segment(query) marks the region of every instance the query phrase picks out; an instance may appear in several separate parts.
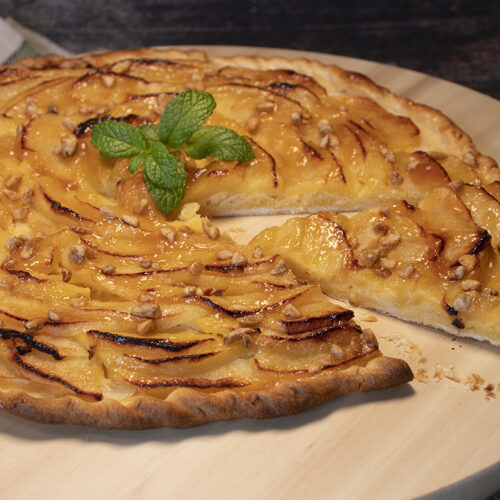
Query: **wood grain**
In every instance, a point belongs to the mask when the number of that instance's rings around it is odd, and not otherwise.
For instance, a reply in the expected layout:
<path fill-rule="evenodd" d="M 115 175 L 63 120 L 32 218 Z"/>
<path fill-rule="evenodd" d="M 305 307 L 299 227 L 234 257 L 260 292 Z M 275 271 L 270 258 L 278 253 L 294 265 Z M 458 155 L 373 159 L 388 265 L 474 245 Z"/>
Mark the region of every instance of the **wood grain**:
<path fill-rule="evenodd" d="M 365 394 L 347 395 L 297 416 L 259 421 L 243 420 L 210 424 L 199 428 L 186 430 L 161 429 L 141 432 L 107 431 L 68 426 L 45 426 L 31 423 L 0 413 L 0 480 L 3 498 L 18 499 L 33 497 L 40 499 L 84 498 L 103 499 L 203 498 L 274 499 L 404 499 L 429 494 L 434 498 L 484 498 L 500 489 L 500 397 L 499 348 L 469 339 L 458 339 L 446 334 L 377 315 L 378 322 L 365 321 L 371 313 L 356 309 L 357 319 L 363 326 L 372 328 L 380 340 L 382 352 L 406 358 L 414 370 L 426 369 L 426 383 L 415 381 L 407 386 Z M 407 96 L 440 107 L 473 136 L 482 151 L 500 158 L 500 124 L 490 116 L 498 116 L 500 105 L 497 101 L 455 85 L 420 74 L 366 61 L 316 54 L 323 62 L 336 62 L 348 69 L 365 72 L 376 80 Z M 218 224 L 239 240 L 245 241 L 262 227 L 282 222 L 285 216 L 220 219 Z M 475 392 L 468 389 L 465 380 L 474 372 L 484 379 Z M 277 51 L 241 48 L 237 51 L 270 55 Z M 494 384 L 496 397 L 487 398 L 485 385 Z M 236 50 L 221 47 L 211 49 L 211 53 L 227 53 Z M 296 56 L 305 54 L 279 51 L 281 55 Z M 455 377 L 433 377 L 441 371 Z"/>

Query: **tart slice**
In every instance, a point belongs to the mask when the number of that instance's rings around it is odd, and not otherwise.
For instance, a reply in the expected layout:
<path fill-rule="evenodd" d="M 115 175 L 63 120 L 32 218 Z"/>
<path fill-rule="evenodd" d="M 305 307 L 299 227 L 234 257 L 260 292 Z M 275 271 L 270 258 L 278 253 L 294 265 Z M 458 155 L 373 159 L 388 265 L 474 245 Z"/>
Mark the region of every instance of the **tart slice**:
<path fill-rule="evenodd" d="M 65 195 L 50 179 L 38 179 L 29 211 L 21 222 L 9 215 L 2 218 L 3 265 L 0 271 L 0 402 L 4 410 L 39 422 L 83 424 L 101 428 L 191 427 L 212 421 L 241 417 L 262 418 L 296 413 L 347 392 L 370 391 L 410 381 L 413 375 L 405 362 L 381 355 L 373 332 L 361 329 L 353 320 L 353 312 L 333 304 L 316 285 L 302 284 L 286 267 L 279 255 L 251 247 L 240 247 L 186 206 L 179 220 L 167 224 L 132 212 L 121 205 L 99 205 L 77 190 Z M 16 189 L 24 189 L 24 180 L 20 180 Z"/>
<path fill-rule="evenodd" d="M 318 213 L 302 218 L 290 218 L 283 226 L 264 229 L 252 242 L 267 250 L 277 244 L 285 261 L 298 276 L 319 284 L 328 295 L 349 301 L 353 304 L 378 310 L 408 320 L 439 328 L 459 336 L 468 336 L 500 345 L 500 245 L 500 202 L 481 187 L 465 184 L 455 183 L 450 187 L 436 189 L 416 206 L 403 201 L 357 213 L 352 216 L 330 213 Z"/>

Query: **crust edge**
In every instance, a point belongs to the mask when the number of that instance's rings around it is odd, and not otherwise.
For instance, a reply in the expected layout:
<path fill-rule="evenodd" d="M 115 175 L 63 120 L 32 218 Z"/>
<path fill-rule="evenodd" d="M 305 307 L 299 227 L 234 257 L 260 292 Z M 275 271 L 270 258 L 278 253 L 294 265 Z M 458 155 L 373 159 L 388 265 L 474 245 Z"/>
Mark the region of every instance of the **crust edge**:
<path fill-rule="evenodd" d="M 0 405 L 2 409 L 14 415 L 45 424 L 67 424 L 86 425 L 100 429 L 121 429 L 136 430 L 162 427 L 185 428 L 198 426 L 206 423 L 246 417 L 254 419 L 261 419 L 295 414 L 350 392 L 365 392 L 382 389 L 409 382 L 413 379 L 412 371 L 404 360 L 381 356 L 369 361 L 365 367 L 352 366 L 345 370 L 331 369 L 314 376 L 290 382 L 281 382 L 268 389 L 228 390 L 206 394 L 187 388 L 176 389 L 164 400 L 143 396 L 134 399 L 129 407 L 111 398 L 97 403 L 89 403 L 72 396 L 57 398 L 39 398 L 19 393 L 0 393 Z"/>

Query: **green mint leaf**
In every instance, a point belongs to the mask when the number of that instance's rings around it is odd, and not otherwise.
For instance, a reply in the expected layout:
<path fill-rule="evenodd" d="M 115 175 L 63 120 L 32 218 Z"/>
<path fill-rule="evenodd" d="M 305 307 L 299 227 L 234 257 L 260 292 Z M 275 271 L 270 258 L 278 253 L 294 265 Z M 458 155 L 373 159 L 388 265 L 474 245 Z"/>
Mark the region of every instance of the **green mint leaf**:
<path fill-rule="evenodd" d="M 166 148 L 166 146 L 159 142 L 155 142 L 152 146 L 150 154 L 146 157 L 145 166 L 145 174 L 149 179 L 151 183 L 159 187 L 168 188 L 176 182 L 178 178 L 187 179 L 186 171 L 183 163 Z"/>
<path fill-rule="evenodd" d="M 168 103 L 160 120 L 159 131 L 160 140 L 168 147 L 173 149 L 177 149 L 183 145 L 191 136 L 206 120 L 212 113 L 216 105 L 214 97 L 210 94 L 195 90 L 186 90 L 180 94 Z"/>
<path fill-rule="evenodd" d="M 225 127 L 217 126 L 203 126 L 197 130 L 185 144 L 184 150 L 187 155 L 194 159 L 200 159 L 208 156 L 228 161 L 248 161 L 254 158 L 254 154 L 251 147 L 245 138 L 241 137 L 234 131 Z"/>
<path fill-rule="evenodd" d="M 139 154 L 131 159 L 128 165 L 129 171 L 132 173 L 134 173 L 143 165 L 145 161 L 146 155 L 142 154 Z"/>
<path fill-rule="evenodd" d="M 249 143 L 235 132 L 224 127 L 201 126 L 212 113 L 216 105 L 214 97 L 210 94 L 194 90 L 186 90 L 173 99 L 165 108 L 159 124 L 146 124 L 139 127 L 135 127 L 126 123 L 113 120 L 103 122 L 94 126 L 91 133 L 92 143 L 106 157 L 130 157 L 128 168 L 132 174 L 144 165 L 144 177 L 146 186 L 155 202 L 163 212 L 168 213 L 177 208 L 184 196 L 187 183 L 187 173 L 184 164 L 170 151 L 184 147 L 185 153 L 192 158 L 199 159 L 209 156 L 228 161 L 249 161 L 255 157 Z"/>
<path fill-rule="evenodd" d="M 91 135 L 92 145 L 99 149 L 102 155 L 108 157 L 130 157 L 147 151 L 148 147 L 146 139 L 140 131 L 132 125 L 122 122 L 112 120 L 99 123 L 92 128 Z"/>
<path fill-rule="evenodd" d="M 187 174 L 184 165 L 181 161 L 168 151 L 165 145 L 159 142 L 152 143 L 151 152 L 145 159 L 144 176 L 147 188 L 156 204 L 163 212 L 168 213 L 178 207 L 185 193 L 187 178 Z"/>
<path fill-rule="evenodd" d="M 139 129 L 146 138 L 147 140 L 151 142 L 155 142 L 160 140 L 159 135 L 159 126 L 156 124 L 146 124 L 141 126 L 140 125 Z"/>

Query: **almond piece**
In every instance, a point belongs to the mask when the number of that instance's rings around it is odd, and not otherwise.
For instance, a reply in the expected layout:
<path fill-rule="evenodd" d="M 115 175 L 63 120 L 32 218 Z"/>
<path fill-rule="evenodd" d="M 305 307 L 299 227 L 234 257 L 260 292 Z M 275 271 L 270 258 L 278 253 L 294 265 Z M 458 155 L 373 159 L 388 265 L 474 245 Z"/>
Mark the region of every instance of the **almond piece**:
<path fill-rule="evenodd" d="M 231 258 L 231 265 L 241 267 L 245 266 L 248 262 L 248 259 L 242 254 L 240 252 L 236 251 L 237 252 L 234 252 Z"/>
<path fill-rule="evenodd" d="M 149 303 L 151 304 L 137 306 L 132 309 L 131 313 L 135 316 L 142 318 L 151 319 L 157 319 L 161 317 L 162 313 L 159 304 L 155 303 Z"/>

